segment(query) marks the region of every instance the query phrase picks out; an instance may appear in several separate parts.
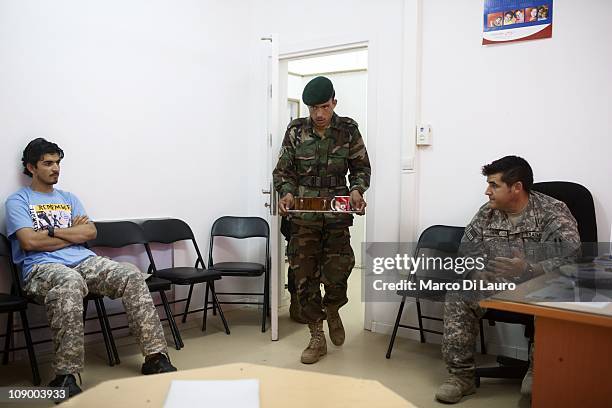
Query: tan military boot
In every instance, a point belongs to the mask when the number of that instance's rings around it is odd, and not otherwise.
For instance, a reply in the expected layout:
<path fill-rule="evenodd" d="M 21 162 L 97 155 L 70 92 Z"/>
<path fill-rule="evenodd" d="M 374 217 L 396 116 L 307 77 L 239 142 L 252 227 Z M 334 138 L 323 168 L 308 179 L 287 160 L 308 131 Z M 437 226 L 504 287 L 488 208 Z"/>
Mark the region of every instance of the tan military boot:
<path fill-rule="evenodd" d="M 304 324 L 308 323 L 307 322 L 302 316 L 301 314 L 301 310 L 300 305 L 297 298 L 297 294 L 293 293 L 291 295 L 291 301 L 289 310 L 290 318 L 296 322 Z"/>
<path fill-rule="evenodd" d="M 533 377 L 533 362 L 534 344 L 532 341 L 529 351 L 529 364 L 528 369 L 522 381 L 521 386 L 521 391 L 520 389 L 521 394 L 527 396 L 531 395 L 532 391 Z"/>
<path fill-rule="evenodd" d="M 332 308 L 328 307 L 326 311 L 327 313 L 327 320 L 330 338 L 333 344 L 337 346 L 341 346 L 345 340 L 345 331 L 337 308 Z"/>
<path fill-rule="evenodd" d="M 463 396 L 469 395 L 475 393 L 475 382 L 473 377 L 466 377 L 454 375 L 450 375 L 450 377 L 443 383 L 435 394 L 435 398 L 441 402 L 450 403 L 455 403 L 460 401 Z"/>
<path fill-rule="evenodd" d="M 323 356 L 327 353 L 327 349 L 326 344 L 325 335 L 323 331 L 323 325 L 322 321 L 315 323 L 310 323 L 308 324 L 311 334 L 311 338 L 308 346 L 302 353 L 301 358 L 301 362 L 305 364 L 311 364 L 315 363 Z"/>
<path fill-rule="evenodd" d="M 520 391 L 522 395 L 531 395 L 532 393 L 533 375 L 533 368 L 534 367 L 530 366 L 527 371 L 522 381 Z"/>

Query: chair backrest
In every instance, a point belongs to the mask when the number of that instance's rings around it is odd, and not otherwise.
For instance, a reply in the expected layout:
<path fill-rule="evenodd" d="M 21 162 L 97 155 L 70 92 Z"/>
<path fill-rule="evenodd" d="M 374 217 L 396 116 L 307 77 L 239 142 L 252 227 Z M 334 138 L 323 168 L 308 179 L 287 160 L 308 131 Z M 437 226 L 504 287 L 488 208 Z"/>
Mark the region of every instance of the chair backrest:
<path fill-rule="evenodd" d="M 213 224 L 211 229 L 208 264 L 210 268 L 213 264 L 213 250 L 215 237 L 229 237 L 238 239 L 253 238 L 265 238 L 266 264 L 269 269 L 270 262 L 270 254 L 269 243 L 270 229 L 267 221 L 259 217 L 248 217 L 224 216 L 217 219 Z"/>
<path fill-rule="evenodd" d="M 455 258 L 458 253 L 464 232 L 464 227 L 440 225 L 433 225 L 424 230 L 421 234 L 417 243 L 414 254 L 414 260 L 423 262 L 417 268 L 411 276 L 411 280 L 416 281 L 425 280 L 429 280 L 437 282 L 453 282 L 460 276 L 451 268 L 446 270 L 444 263 L 449 258 Z M 435 290 L 433 291 L 420 291 L 420 297 L 433 301 L 444 301 L 445 291 L 441 290 Z"/>
<path fill-rule="evenodd" d="M 156 268 L 149 243 L 156 243 L 171 244 L 178 241 L 189 240 L 193 243 L 195 249 L 198 257 L 194 266 L 197 268 L 199 263 L 204 269 L 204 261 L 191 228 L 184 220 L 169 218 L 167 219 L 152 219 L 144 221 L 141 225 L 146 240 L 145 247 L 151 264 L 149 270 L 155 272 Z"/>
<path fill-rule="evenodd" d="M 267 221 L 259 217 L 246 217 L 224 216 L 217 219 L 213 224 L 211 231 L 211 236 L 223 236 L 241 239 L 253 237 L 263 237 L 268 238 L 270 234 L 270 229 Z"/>
<path fill-rule="evenodd" d="M 596 245 L 597 239 L 597 229 L 593 199 L 591 194 L 588 189 L 578 183 L 559 181 L 551 182 L 539 182 L 533 184 L 532 190 L 545 194 L 565 203 L 576 220 L 580 238 L 583 243 L 594 243 L 594 246 L 583 245 L 582 252 L 582 256 L 595 256 L 597 251 Z M 523 315 L 518 313 L 488 309 L 485 319 L 511 323 L 517 323 L 526 325 L 525 337 L 530 337 L 533 324 L 533 317 L 529 315 Z"/>
<path fill-rule="evenodd" d="M 88 247 L 102 247 L 119 248 L 136 244 L 144 244 L 148 241 L 145 237 L 144 230 L 136 223 L 129 221 L 103 221 L 94 223 L 97 230 L 97 234 L 96 238 L 87 242 Z"/>
<path fill-rule="evenodd" d="M 142 227 L 144 231 L 146 240 L 149 242 L 154 242 L 168 244 L 184 240 L 194 240 L 194 235 L 190 227 L 184 220 L 169 218 L 167 219 L 155 219 L 147 220 L 142 223 Z"/>
<path fill-rule="evenodd" d="M 6 257 L 10 258 L 12 256 L 10 243 L 6 236 L 2 234 L 0 234 L 0 257 Z"/>
<path fill-rule="evenodd" d="M 13 262 L 10 242 L 4 234 L 0 234 L 0 257 L 6 258 L 10 270 L 12 281 L 12 292 L 20 296 L 23 296 L 22 286 L 23 282 L 22 278 L 16 266 Z"/>
<path fill-rule="evenodd" d="M 440 225 L 433 225 L 424 230 L 420 236 L 417 245 L 417 251 L 420 249 L 427 248 L 456 254 L 459 249 L 465 228 L 464 227 Z"/>
<path fill-rule="evenodd" d="M 544 182 L 534 183 L 532 189 L 552 197 L 565 203 L 576 220 L 577 221 L 579 234 L 582 242 L 597 243 L 597 228 L 595 210 L 592 196 L 588 189 L 577 183 L 561 181 L 554 181 L 552 182 Z"/>

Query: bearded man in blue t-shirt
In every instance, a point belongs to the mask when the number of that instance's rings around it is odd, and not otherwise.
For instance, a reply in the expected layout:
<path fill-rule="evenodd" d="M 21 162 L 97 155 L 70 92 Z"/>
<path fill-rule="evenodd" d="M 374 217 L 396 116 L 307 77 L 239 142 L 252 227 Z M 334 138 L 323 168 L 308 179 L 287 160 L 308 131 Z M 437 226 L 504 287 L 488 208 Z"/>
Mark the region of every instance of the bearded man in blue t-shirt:
<path fill-rule="evenodd" d="M 177 370 L 169 361 L 167 347 L 162 327 L 143 274 L 136 266 L 128 263 L 120 263 L 97 255 L 85 247 L 84 243 L 95 238 L 97 233 L 95 225 L 90 221 L 81 202 L 73 194 L 54 188 L 59 179 L 60 163 L 65 154 L 58 145 L 37 137 L 29 143 L 23 152 L 23 172 L 32 178 L 31 186 L 21 188 L 6 200 L 7 235 L 11 241 L 13 260 L 21 268 L 25 294 L 45 305 L 49 324 L 53 334 L 55 357 L 53 365 L 56 377 L 48 386 L 55 387 L 67 387 L 70 396 L 81 392 L 74 376 L 82 371 L 84 363 L 83 318 L 83 298 L 90 292 L 113 298 L 122 298 L 131 332 L 135 335 L 141 347 L 145 360 L 141 370 L 143 374 L 152 374 Z"/>

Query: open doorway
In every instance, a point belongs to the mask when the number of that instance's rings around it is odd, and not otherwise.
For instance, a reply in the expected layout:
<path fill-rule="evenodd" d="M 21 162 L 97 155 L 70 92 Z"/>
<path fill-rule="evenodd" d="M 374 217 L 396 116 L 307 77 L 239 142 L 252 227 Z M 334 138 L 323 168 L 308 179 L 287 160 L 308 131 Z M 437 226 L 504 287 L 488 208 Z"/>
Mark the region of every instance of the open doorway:
<path fill-rule="evenodd" d="M 339 116 L 349 116 L 359 124 L 359 128 L 367 147 L 367 106 L 368 56 L 367 46 L 357 48 L 333 53 L 315 54 L 290 58 L 281 58 L 279 65 L 279 78 L 280 122 L 285 126 L 292 120 L 299 117 L 305 117 L 309 115 L 308 109 L 301 100 L 303 88 L 312 79 L 321 75 L 326 76 L 333 82 L 338 102 L 335 111 Z M 366 216 L 355 216 L 354 225 L 350 228 L 351 236 L 351 245 L 355 254 L 355 266 L 349 281 L 349 298 L 357 305 L 361 296 L 361 273 L 362 261 L 361 250 L 365 237 Z M 286 251 L 286 242 L 282 240 L 280 252 L 284 258 L 283 266 L 280 271 L 281 277 L 280 288 L 285 288 L 281 293 L 279 303 L 281 307 L 289 307 L 290 295 L 287 289 L 287 275 L 288 263 L 285 255 Z M 364 307 L 359 307 L 361 315 Z"/>

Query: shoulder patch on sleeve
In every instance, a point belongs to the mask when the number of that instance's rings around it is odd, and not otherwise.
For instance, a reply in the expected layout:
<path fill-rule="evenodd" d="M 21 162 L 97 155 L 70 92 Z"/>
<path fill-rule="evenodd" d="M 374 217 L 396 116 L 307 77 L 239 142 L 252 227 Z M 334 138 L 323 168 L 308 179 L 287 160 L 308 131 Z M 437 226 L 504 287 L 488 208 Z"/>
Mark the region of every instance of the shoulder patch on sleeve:
<path fill-rule="evenodd" d="M 466 238 L 470 241 L 472 241 L 475 239 L 476 235 L 475 231 L 472 225 L 469 225 L 465 230 L 465 234 Z"/>

